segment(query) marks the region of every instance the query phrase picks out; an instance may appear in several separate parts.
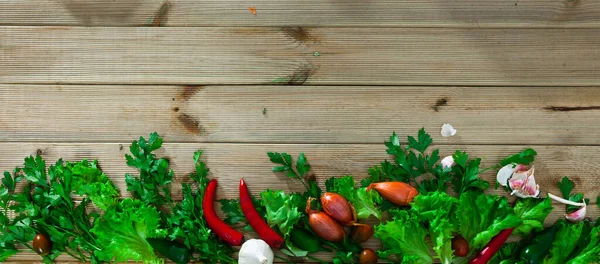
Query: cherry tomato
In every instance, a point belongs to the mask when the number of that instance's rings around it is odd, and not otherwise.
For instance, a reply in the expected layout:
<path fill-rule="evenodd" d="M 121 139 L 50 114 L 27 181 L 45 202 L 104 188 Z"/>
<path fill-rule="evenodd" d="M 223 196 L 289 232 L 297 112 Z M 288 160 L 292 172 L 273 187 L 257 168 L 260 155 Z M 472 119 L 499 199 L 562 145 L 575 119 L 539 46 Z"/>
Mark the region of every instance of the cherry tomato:
<path fill-rule="evenodd" d="M 33 241 L 33 245 L 34 251 L 38 254 L 42 256 L 48 255 L 51 251 L 52 247 L 52 242 L 43 234 L 37 234 L 34 239 Z"/>
<path fill-rule="evenodd" d="M 378 258 L 376 252 L 371 249 L 367 249 L 369 248 L 365 249 L 360 253 L 359 262 L 361 264 L 377 264 Z"/>
<path fill-rule="evenodd" d="M 469 251 L 469 247 L 468 243 L 462 236 L 458 235 L 456 235 L 452 240 L 451 244 L 453 249 L 456 256 L 463 257 L 467 255 Z"/>

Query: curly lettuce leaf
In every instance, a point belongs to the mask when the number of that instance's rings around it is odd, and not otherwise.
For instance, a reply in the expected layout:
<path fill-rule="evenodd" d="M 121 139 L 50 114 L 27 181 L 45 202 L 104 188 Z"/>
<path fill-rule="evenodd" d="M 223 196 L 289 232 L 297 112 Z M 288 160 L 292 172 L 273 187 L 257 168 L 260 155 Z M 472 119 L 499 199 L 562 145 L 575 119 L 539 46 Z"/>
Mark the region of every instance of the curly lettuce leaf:
<path fill-rule="evenodd" d="M 260 193 L 262 199 L 262 203 L 266 210 L 266 220 L 271 227 L 277 227 L 284 236 L 284 238 L 288 238 L 294 226 L 300 219 L 302 217 L 301 206 L 303 202 L 302 196 L 296 194 L 286 195 L 283 191 L 279 190 L 276 191 L 267 189 L 267 190 Z"/>
<path fill-rule="evenodd" d="M 548 196 L 544 199 L 529 198 L 523 199 L 519 199 L 516 203 L 514 207 L 514 211 L 517 216 L 520 217 L 523 222 L 513 231 L 513 234 L 518 235 L 524 237 L 534 232 L 541 231 L 543 228 L 543 224 L 548 215 L 552 212 L 553 209 L 551 200 Z"/>
<path fill-rule="evenodd" d="M 568 259 L 570 254 L 574 251 L 581 236 L 585 226 L 585 222 L 573 223 L 569 223 L 565 221 L 561 221 L 555 224 L 559 226 L 559 228 L 550 249 L 550 253 L 544 260 L 544 264 L 560 264 L 565 263 Z"/>
<path fill-rule="evenodd" d="M 382 200 L 381 196 L 374 190 L 367 191 L 365 187 L 355 189 L 356 183 L 352 176 L 346 176 L 338 178 L 333 178 L 333 177 L 326 181 L 327 191 L 337 193 L 341 195 L 349 201 L 355 208 L 358 219 L 367 219 L 372 215 L 379 219 L 382 217 L 382 211 L 375 205 Z"/>
<path fill-rule="evenodd" d="M 447 264 L 452 263 L 454 256 L 451 244 L 453 234 L 456 230 L 455 222 L 455 210 L 459 200 L 443 192 L 428 192 L 430 193 L 417 195 L 411 205 L 411 213 L 416 216 L 429 227 L 429 231 L 434 251 L 440 259 L 442 263 Z"/>
<path fill-rule="evenodd" d="M 459 198 L 459 204 L 456 212 L 456 216 L 460 225 L 458 229 L 460 234 L 469 242 L 470 250 L 477 250 L 482 248 L 495 236 L 505 229 L 518 227 L 522 222 L 521 218 L 515 215 L 506 198 L 492 195 L 487 195 L 477 192 L 465 192 Z"/>
<path fill-rule="evenodd" d="M 570 260 L 567 264 L 574 264 L 595 263 L 600 262 L 600 226 L 595 226 L 597 227 L 592 228 L 590 233 L 588 236 L 589 242 L 585 248 L 576 256 Z"/>
<path fill-rule="evenodd" d="M 138 261 L 142 261 L 146 263 L 162 263 L 163 259 L 156 256 L 152 247 L 146 240 L 148 238 L 164 238 L 167 234 L 167 230 L 160 228 L 160 212 L 154 207 L 137 200 L 127 199 L 122 200 L 117 206 L 108 208 L 104 215 L 97 221 L 91 231 L 97 236 L 98 245 L 103 246 L 94 253 L 100 260 L 107 261 L 126 261 L 131 260 Z"/>
<path fill-rule="evenodd" d="M 102 172 L 98 166 L 97 161 L 90 162 L 84 160 L 76 163 L 67 162 L 67 166 L 73 175 L 73 180 L 72 187 L 76 194 L 88 196 L 97 207 L 103 210 L 118 203 L 119 191 L 108 177 Z"/>
<path fill-rule="evenodd" d="M 382 241 L 382 247 L 378 254 L 384 257 L 394 255 L 403 261 L 401 263 L 432 263 L 433 260 L 430 254 L 429 246 L 424 239 L 428 234 L 427 230 L 420 224 L 417 216 L 409 214 L 407 211 L 399 210 L 391 210 L 392 220 L 375 227 L 375 236 Z"/>

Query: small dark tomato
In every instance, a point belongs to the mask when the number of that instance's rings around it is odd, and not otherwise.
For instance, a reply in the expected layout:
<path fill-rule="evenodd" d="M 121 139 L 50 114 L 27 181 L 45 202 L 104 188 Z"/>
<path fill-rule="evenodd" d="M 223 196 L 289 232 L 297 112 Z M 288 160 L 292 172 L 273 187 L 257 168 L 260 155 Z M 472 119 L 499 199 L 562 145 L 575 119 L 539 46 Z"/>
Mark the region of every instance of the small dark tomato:
<path fill-rule="evenodd" d="M 467 256 L 467 255 L 469 251 L 469 247 L 468 243 L 462 236 L 458 235 L 456 235 L 452 240 L 452 241 L 451 245 L 455 255 L 461 257 Z"/>
<path fill-rule="evenodd" d="M 51 252 L 52 248 L 52 242 L 43 234 L 37 234 L 34 239 L 33 241 L 33 245 L 34 251 L 38 254 L 42 256 L 46 256 L 47 255 Z"/>
<path fill-rule="evenodd" d="M 378 258 L 376 252 L 371 249 L 366 248 L 360 253 L 359 262 L 361 264 L 377 264 Z"/>

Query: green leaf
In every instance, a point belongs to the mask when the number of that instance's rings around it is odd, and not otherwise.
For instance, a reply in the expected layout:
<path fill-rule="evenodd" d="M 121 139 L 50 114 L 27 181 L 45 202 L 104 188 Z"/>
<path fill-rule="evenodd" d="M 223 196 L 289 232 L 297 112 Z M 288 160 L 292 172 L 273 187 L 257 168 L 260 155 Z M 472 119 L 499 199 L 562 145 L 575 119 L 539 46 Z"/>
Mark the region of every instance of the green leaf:
<path fill-rule="evenodd" d="M 408 211 L 400 210 L 391 210 L 392 220 L 379 225 L 375 227 L 375 237 L 379 238 L 382 242 L 382 247 L 379 251 L 380 256 L 387 257 L 394 255 L 404 263 L 432 263 L 433 260 L 430 254 L 430 248 L 425 239 L 428 234 L 427 230 L 419 224 L 419 220 L 413 215 L 409 215 Z"/>
<path fill-rule="evenodd" d="M 578 264 L 591 263 L 600 262 L 600 227 L 597 226 L 592 229 L 588 237 L 589 238 L 589 242 L 585 248 L 576 256 L 570 260 L 567 264 Z"/>
<path fill-rule="evenodd" d="M 501 167 L 505 166 L 509 164 L 521 164 L 528 165 L 533 162 L 537 153 L 536 151 L 530 148 L 524 150 L 517 154 L 515 154 L 506 158 L 500 163 Z"/>
<path fill-rule="evenodd" d="M 145 203 L 157 205 L 170 204 L 172 201 L 170 190 L 170 185 L 174 176 L 173 171 L 169 169 L 169 161 L 163 158 L 157 159 L 153 152 L 162 146 L 162 138 L 156 132 L 152 132 L 147 142 L 142 136 L 138 141 L 132 142 L 130 149 L 131 155 L 126 155 L 127 165 L 139 170 L 139 176 L 135 177 L 130 174 L 125 174 L 125 179 L 127 186 L 127 190 L 131 192 L 134 198 L 143 200 Z"/>
<path fill-rule="evenodd" d="M 301 207 L 303 203 L 303 198 L 297 194 L 287 195 L 282 190 L 275 191 L 267 189 L 267 190 L 260 193 L 262 200 L 262 202 L 266 210 L 266 220 L 271 227 L 277 227 L 285 239 L 288 237 L 295 224 L 299 221 L 302 216 Z"/>
<path fill-rule="evenodd" d="M 456 212 L 456 217 L 459 224 L 459 234 L 465 238 L 469 242 L 470 250 L 479 250 L 489 242 L 495 235 L 499 234 L 502 230 L 519 226 L 522 222 L 521 218 L 515 215 L 512 208 L 508 204 L 506 197 L 499 197 L 492 195 L 486 195 L 482 193 L 470 191 L 460 195 L 458 208 Z"/>
<path fill-rule="evenodd" d="M 453 233 L 457 231 L 455 214 L 458 203 L 457 199 L 443 192 L 430 192 L 426 194 L 420 194 L 415 197 L 410 210 L 411 214 L 416 216 L 420 220 L 423 225 L 428 227 L 434 251 L 443 264 L 449 264 L 453 262 L 454 255 L 451 244 L 454 236 Z"/>
<path fill-rule="evenodd" d="M 574 184 L 573 181 L 572 181 L 565 176 L 562 179 L 558 184 L 559 190 L 560 190 L 563 197 L 563 198 L 568 199 L 570 195 L 570 194 L 574 188 Z"/>
<path fill-rule="evenodd" d="M 326 181 L 327 191 L 337 193 L 341 195 L 349 201 L 355 208 L 358 219 L 367 219 L 372 215 L 379 219 L 382 217 L 382 213 L 375 204 L 381 202 L 382 199 L 377 192 L 373 190 L 367 191 L 365 187 L 359 188 L 355 188 L 356 183 L 352 176 L 345 176 L 340 178 L 331 178 Z"/>
<path fill-rule="evenodd" d="M 167 234 L 167 230 L 160 228 L 160 212 L 154 207 L 146 204 L 139 200 L 133 200 L 128 198 L 121 201 L 118 206 L 109 208 L 102 217 L 95 224 L 91 232 L 97 236 L 99 245 L 103 245 L 101 249 L 95 252 L 96 256 L 103 261 L 126 261 L 130 260 L 147 262 L 162 263 L 162 259 L 156 256 L 153 249 L 146 239 L 149 238 L 164 238 Z"/>
<path fill-rule="evenodd" d="M 429 134 L 428 135 L 423 127 L 418 133 L 418 141 L 413 138 L 415 137 L 409 136 L 408 137 L 408 145 L 409 147 L 418 151 L 423 154 L 429 146 L 430 146 L 433 141 Z"/>
<path fill-rule="evenodd" d="M 308 162 L 304 154 L 305 153 L 300 153 L 300 154 L 297 161 L 296 168 L 300 176 L 303 177 L 310 171 L 311 167 L 311 166 Z"/>
<path fill-rule="evenodd" d="M 571 224 L 564 221 L 560 221 L 556 223 L 559 227 L 551 246 L 550 250 L 550 254 L 544 259 L 544 264 L 561 264 L 567 261 L 569 256 L 573 251 L 577 245 L 578 239 L 582 234 L 584 227 L 584 222 L 582 222 Z"/>
<path fill-rule="evenodd" d="M 547 198 L 541 199 L 531 198 L 519 199 L 516 203 L 514 207 L 514 211 L 517 216 L 520 217 L 523 222 L 514 230 L 513 234 L 518 235 L 525 237 L 534 232 L 541 231 L 543 228 L 543 224 L 548 215 L 553 211 L 552 201 L 549 197 L 545 197 Z"/>

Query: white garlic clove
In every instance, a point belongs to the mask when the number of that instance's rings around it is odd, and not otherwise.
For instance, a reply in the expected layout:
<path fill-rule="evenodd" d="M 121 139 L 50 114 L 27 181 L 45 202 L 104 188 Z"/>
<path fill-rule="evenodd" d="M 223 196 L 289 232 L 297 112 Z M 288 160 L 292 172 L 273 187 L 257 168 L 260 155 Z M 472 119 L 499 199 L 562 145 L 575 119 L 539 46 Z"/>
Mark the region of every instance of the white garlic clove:
<path fill-rule="evenodd" d="M 450 137 L 455 135 L 457 131 L 458 130 L 454 129 L 452 125 L 448 124 L 444 124 L 441 129 L 441 135 L 444 137 Z"/>
<path fill-rule="evenodd" d="M 585 203 L 585 201 L 583 201 L 584 206 L 579 209 L 578 210 L 568 214 L 566 214 L 565 218 L 571 222 L 578 222 L 583 220 L 586 216 L 587 210 L 587 206 Z"/>
<path fill-rule="evenodd" d="M 500 185 L 505 186 L 509 185 L 507 184 L 508 181 L 512 176 L 516 169 L 517 164 L 508 164 L 500 169 L 497 174 L 497 181 Z"/>
<path fill-rule="evenodd" d="M 445 169 L 451 168 L 454 164 L 454 160 L 452 155 L 445 157 L 441 162 L 442 168 Z"/>

